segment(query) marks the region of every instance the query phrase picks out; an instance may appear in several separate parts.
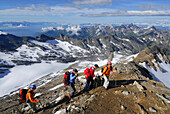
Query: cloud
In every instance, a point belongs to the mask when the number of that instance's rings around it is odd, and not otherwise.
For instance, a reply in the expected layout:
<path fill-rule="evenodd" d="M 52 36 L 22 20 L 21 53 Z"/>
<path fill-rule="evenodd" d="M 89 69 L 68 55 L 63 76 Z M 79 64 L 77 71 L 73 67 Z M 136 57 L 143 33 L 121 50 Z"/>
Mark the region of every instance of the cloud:
<path fill-rule="evenodd" d="M 80 16 L 87 17 L 104 17 L 108 16 L 106 17 L 111 16 L 170 16 L 170 11 L 155 11 L 150 10 L 146 11 L 112 11 L 99 13 L 91 14 L 83 14 Z"/>
<path fill-rule="evenodd" d="M 46 15 L 69 16 L 67 15 L 86 17 L 101 17 L 118 16 L 170 16 L 170 10 L 152 10 L 136 11 L 138 10 L 131 11 L 127 11 L 127 10 L 122 8 L 117 10 L 109 8 L 91 8 L 85 7 L 87 8 L 81 8 L 66 6 L 51 6 L 51 7 L 39 5 L 29 5 L 31 6 L 23 7 L 19 7 L 11 9 L 0 10 L 0 15 L 33 15 L 39 16 Z M 148 7 L 148 9 L 152 9 L 150 8 Z M 154 9 L 154 8 L 155 7 L 151 8 Z"/>
<path fill-rule="evenodd" d="M 28 26 L 24 26 L 23 24 L 16 25 L 10 24 L 3 24 L 4 27 L 11 28 L 23 28 Z"/>
<path fill-rule="evenodd" d="M 111 5 L 112 4 L 112 0 L 75 0 L 73 3 L 77 5 L 100 5 L 98 6 Z"/>
<path fill-rule="evenodd" d="M 50 13 L 52 9 L 50 7 L 42 6 L 35 6 L 33 3 L 32 5 L 25 7 L 19 7 L 12 9 L 8 9 L 0 10 L 0 15 L 40 15 L 49 14 L 49 11 Z"/>
<path fill-rule="evenodd" d="M 170 6 L 169 5 L 165 5 L 151 4 L 142 4 L 144 5 L 140 5 L 136 7 L 137 9 L 146 10 L 169 10 L 170 8 Z"/>
<path fill-rule="evenodd" d="M 156 5 L 146 4 L 142 5 L 136 7 L 139 9 L 146 10 L 156 10 L 157 9 Z"/>
<path fill-rule="evenodd" d="M 70 15 L 74 14 L 75 15 L 85 14 L 89 13 L 92 14 L 98 12 L 96 13 L 100 13 L 104 11 L 110 11 L 111 9 L 104 8 L 100 8 L 96 9 L 87 7 L 88 8 L 81 8 L 66 6 L 53 6 L 49 7 L 47 6 L 43 6 L 29 5 L 31 6 L 23 7 L 19 7 L 11 9 L 0 10 L 0 15 L 35 15 L 39 16 L 44 15 L 60 15 L 58 16 L 64 15 L 68 15 L 66 14 Z"/>

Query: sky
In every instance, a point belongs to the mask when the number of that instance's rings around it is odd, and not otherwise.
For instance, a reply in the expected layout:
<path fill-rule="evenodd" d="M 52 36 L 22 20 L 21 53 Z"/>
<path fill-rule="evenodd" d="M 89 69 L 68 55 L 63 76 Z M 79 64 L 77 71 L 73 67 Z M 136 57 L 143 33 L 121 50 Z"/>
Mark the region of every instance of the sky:
<path fill-rule="evenodd" d="M 69 24 L 92 23 L 160 23 L 169 24 L 170 26 L 170 0 L 0 0 L 0 20 L 1 22 L 8 21 L 14 21 L 21 22 L 19 21 L 38 22 L 56 22 L 60 24 Z"/>

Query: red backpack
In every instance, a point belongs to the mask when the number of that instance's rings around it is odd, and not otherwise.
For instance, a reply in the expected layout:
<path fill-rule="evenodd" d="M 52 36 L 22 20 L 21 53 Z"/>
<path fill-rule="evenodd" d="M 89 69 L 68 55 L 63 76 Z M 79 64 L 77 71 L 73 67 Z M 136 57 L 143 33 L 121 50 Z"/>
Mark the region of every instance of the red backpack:
<path fill-rule="evenodd" d="M 26 89 L 20 89 L 19 94 L 20 99 L 19 99 L 21 103 L 25 102 L 26 100 L 26 95 L 28 90 Z"/>
<path fill-rule="evenodd" d="M 64 85 L 66 86 L 70 84 L 70 80 L 69 82 L 70 78 L 70 72 L 68 71 L 66 72 L 65 72 L 63 80 Z"/>
<path fill-rule="evenodd" d="M 90 72 L 90 70 L 91 69 L 87 68 L 84 70 L 85 78 L 88 79 L 87 74 L 91 73 Z"/>

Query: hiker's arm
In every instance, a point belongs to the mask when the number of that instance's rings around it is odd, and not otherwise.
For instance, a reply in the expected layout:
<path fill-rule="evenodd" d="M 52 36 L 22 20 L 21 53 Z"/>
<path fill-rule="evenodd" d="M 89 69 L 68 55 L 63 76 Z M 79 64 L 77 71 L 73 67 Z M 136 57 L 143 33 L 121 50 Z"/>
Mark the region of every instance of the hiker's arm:
<path fill-rule="evenodd" d="M 117 72 L 117 70 L 114 70 L 112 67 L 112 72 Z"/>
<path fill-rule="evenodd" d="M 76 75 L 71 74 L 70 76 L 71 80 L 75 79 L 76 77 Z"/>
<path fill-rule="evenodd" d="M 112 67 L 112 72 L 116 72 L 120 73 L 120 71 L 118 71 L 116 67 L 115 71 Z"/>
<path fill-rule="evenodd" d="M 94 72 L 94 70 L 92 69 L 90 69 L 90 75 L 93 77 L 95 77 Z"/>
<path fill-rule="evenodd" d="M 30 101 L 34 103 L 38 103 L 40 101 L 38 100 L 34 100 L 32 95 L 30 94 L 32 93 L 28 93 L 28 97 Z"/>

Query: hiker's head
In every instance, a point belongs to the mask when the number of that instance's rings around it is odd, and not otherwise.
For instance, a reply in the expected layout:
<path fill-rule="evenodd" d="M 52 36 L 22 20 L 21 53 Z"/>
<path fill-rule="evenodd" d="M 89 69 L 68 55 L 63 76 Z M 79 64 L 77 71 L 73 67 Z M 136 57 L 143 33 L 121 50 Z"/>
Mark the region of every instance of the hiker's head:
<path fill-rule="evenodd" d="M 73 69 L 73 73 L 78 73 L 78 70 L 77 69 Z"/>
<path fill-rule="evenodd" d="M 107 63 L 108 67 L 110 65 L 111 67 L 112 64 L 109 60 Z"/>
<path fill-rule="evenodd" d="M 36 85 L 32 85 L 31 84 L 30 89 L 35 90 L 36 89 Z"/>
<path fill-rule="evenodd" d="M 98 64 L 95 64 L 94 67 L 95 69 L 99 68 Z"/>

